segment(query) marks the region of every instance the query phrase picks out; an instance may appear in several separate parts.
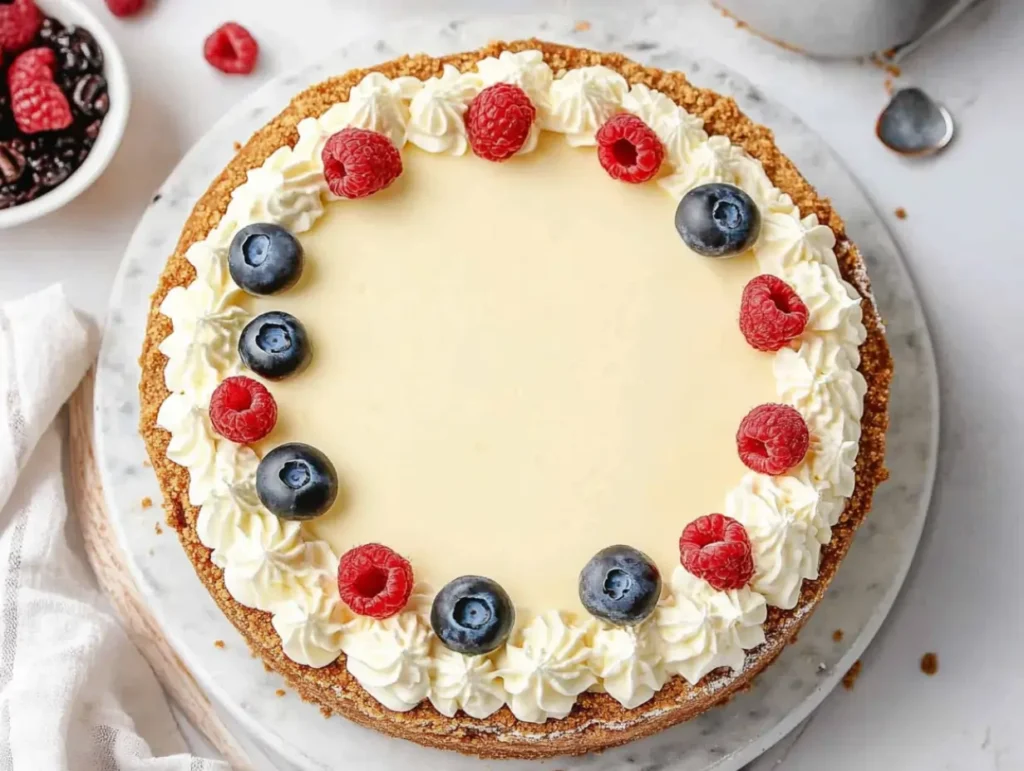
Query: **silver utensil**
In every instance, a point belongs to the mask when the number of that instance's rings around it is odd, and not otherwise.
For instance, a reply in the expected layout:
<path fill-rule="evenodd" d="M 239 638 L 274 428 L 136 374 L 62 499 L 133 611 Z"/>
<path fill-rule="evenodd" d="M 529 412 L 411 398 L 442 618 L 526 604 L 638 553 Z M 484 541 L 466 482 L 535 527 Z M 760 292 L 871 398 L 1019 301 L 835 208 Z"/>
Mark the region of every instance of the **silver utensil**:
<path fill-rule="evenodd" d="M 951 141 L 956 131 L 952 117 L 944 106 L 933 101 L 925 92 L 918 88 L 904 88 L 894 93 L 888 104 L 879 116 L 876 126 L 876 135 L 891 150 L 905 156 L 921 156 L 930 155 L 944 149 Z"/>

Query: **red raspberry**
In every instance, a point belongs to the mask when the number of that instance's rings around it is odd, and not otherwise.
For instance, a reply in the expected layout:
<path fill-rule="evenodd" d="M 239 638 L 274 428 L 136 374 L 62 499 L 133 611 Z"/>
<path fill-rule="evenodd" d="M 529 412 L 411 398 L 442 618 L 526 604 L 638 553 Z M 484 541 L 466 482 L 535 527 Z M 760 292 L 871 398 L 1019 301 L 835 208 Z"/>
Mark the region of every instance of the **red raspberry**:
<path fill-rule="evenodd" d="M 466 114 L 465 123 L 469 142 L 476 155 L 487 160 L 505 161 L 519 151 L 525 144 L 536 116 L 536 110 L 529 97 L 523 89 L 513 84 L 499 83 L 482 90 L 470 103 Z"/>
<path fill-rule="evenodd" d="M 259 45 L 246 28 L 234 22 L 229 22 L 216 29 L 206 40 L 204 46 L 204 57 L 213 67 L 227 74 L 249 74 L 255 69 L 259 51 Z"/>
<path fill-rule="evenodd" d="M 756 277 L 747 284 L 742 294 L 739 322 L 742 333 L 751 346 L 762 351 L 777 351 L 801 334 L 805 328 L 809 317 L 808 308 L 794 290 L 783 280 L 773 275 L 765 274 Z"/>
<path fill-rule="evenodd" d="M 244 376 L 234 376 L 225 379 L 215 390 L 212 395 L 209 410 L 211 422 L 216 432 L 231 441 L 241 444 L 253 443 L 267 436 L 276 424 L 277 416 L 277 405 L 272 395 L 261 383 Z"/>
<path fill-rule="evenodd" d="M 34 0 L 13 0 L 13 2 L 5 3 L 0 2 L 0 50 L 7 55 L 15 54 L 29 46 L 35 38 L 43 22 L 43 16 L 35 4 Z"/>
<path fill-rule="evenodd" d="M 11 111 L 18 127 L 24 134 L 33 134 L 64 129 L 71 125 L 73 120 L 69 104 L 63 92 L 54 82 L 36 81 L 22 87 L 11 95 Z"/>
<path fill-rule="evenodd" d="M 40 47 L 23 52 L 11 63 L 7 75 L 7 81 L 11 93 L 15 93 L 22 88 L 38 81 L 45 82 L 53 82 L 56 63 L 56 58 L 52 49 L 45 47 Z"/>
<path fill-rule="evenodd" d="M 130 17 L 140 12 L 143 8 L 145 4 L 145 0 L 105 0 L 107 6 L 113 15 L 120 17 Z"/>
<path fill-rule="evenodd" d="M 754 572 L 754 566 L 750 541 L 744 526 L 736 520 L 719 513 L 715 513 L 700 517 L 686 526 L 680 539 L 680 556 L 683 567 L 693 575 L 706 581 L 714 588 L 721 591 L 742 588 L 750 582 Z"/>
<path fill-rule="evenodd" d="M 339 563 L 338 584 L 341 598 L 355 614 L 382 620 L 399 613 L 406 605 L 411 595 L 414 581 L 412 567 L 407 560 L 389 548 L 380 544 L 367 544 L 351 549 L 342 556 Z"/>
<path fill-rule="evenodd" d="M 363 198 L 385 189 L 395 181 L 403 170 L 401 156 L 389 138 L 382 134 L 368 130 L 350 127 L 337 132 L 328 139 L 322 152 L 324 171 L 330 191 L 338 196 L 351 199 Z"/>
<path fill-rule="evenodd" d="M 643 183 L 656 176 L 664 159 L 664 149 L 656 133 L 637 116 L 627 113 L 618 113 L 607 120 L 596 133 L 599 160 L 603 168 L 615 179 L 631 183 Z"/>
<path fill-rule="evenodd" d="M 809 431 L 804 419 L 795 408 L 781 404 L 764 404 L 755 408 L 742 420 L 736 437 L 738 450 L 741 459 L 746 466 L 757 472 L 774 476 L 782 474 L 800 463 L 806 454 L 809 444 Z"/>

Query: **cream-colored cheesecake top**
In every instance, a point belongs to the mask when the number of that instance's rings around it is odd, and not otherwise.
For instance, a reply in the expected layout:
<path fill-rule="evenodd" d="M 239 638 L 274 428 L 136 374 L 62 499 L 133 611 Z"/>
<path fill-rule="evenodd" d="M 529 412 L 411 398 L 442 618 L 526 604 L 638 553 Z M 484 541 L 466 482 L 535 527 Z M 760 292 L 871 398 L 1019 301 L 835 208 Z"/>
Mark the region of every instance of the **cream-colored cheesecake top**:
<path fill-rule="evenodd" d="M 747 346 L 735 322 L 742 288 L 758 272 L 752 256 L 712 261 L 689 252 L 673 228 L 674 201 L 655 186 L 619 184 L 604 172 L 590 149 L 571 147 L 556 135 L 544 134 L 536 152 L 497 165 L 470 155 L 451 158 L 406 148 L 402 177 L 387 191 L 362 201 L 330 203 L 313 229 L 301 236 L 308 264 L 302 283 L 288 293 L 251 302 L 255 311 L 284 310 L 302 319 L 315 348 L 314 362 L 303 374 L 272 385 L 281 416 L 266 448 L 293 440 L 321 448 L 338 467 L 344 492 L 332 510 L 311 525 L 340 554 L 358 544 L 381 541 L 411 560 L 418 578 L 436 588 L 462 574 L 488 575 L 505 587 L 521 611 L 578 610 L 577 575 L 592 555 L 611 543 L 628 543 L 648 553 L 668 576 L 678 563 L 678 536 L 687 521 L 722 508 L 724 495 L 744 474 L 735 449 L 735 427 L 751 408 L 774 398 L 771 358 Z"/>
<path fill-rule="evenodd" d="M 866 383 L 857 370 L 865 334 L 859 296 L 839 275 L 834 234 L 774 186 L 760 163 L 665 96 L 600 65 L 553 73 L 539 51 L 504 52 L 463 74 L 451 66 L 427 81 L 369 73 L 340 104 L 299 123 L 297 144 L 277 150 L 239 186 L 217 227 L 186 251 L 197 280 L 169 292 L 160 307 L 174 329 L 161 343 L 168 392 L 156 420 L 170 435 L 166 456 L 189 471 L 188 500 L 199 509 L 195 529 L 235 601 L 269 613 L 286 655 L 299 664 L 324 668 L 344 654 L 345 669 L 386 708 L 406 712 L 428 698 L 439 712 L 484 718 L 506 705 L 517 719 L 536 723 L 567 716 L 581 692 L 602 689 L 630 710 L 644 703 L 673 675 L 695 684 L 716 668 L 744 669 L 747 653 L 763 643 L 767 607 L 795 608 L 804 580 L 818 577 L 820 555 L 853 489 Z M 281 412 L 275 431 L 255 449 L 215 436 L 207 407 L 225 377 L 242 373 L 238 336 L 255 311 L 289 310 L 307 326 L 315 352 L 310 369 L 269 385 Z M 650 553 L 666 575 L 657 610 L 639 625 L 618 628 L 580 611 L 576 592 L 579 570 L 596 551 L 619 541 Z M 429 612 L 434 591 L 468 571 L 501 583 L 518 608 L 519 623 L 505 643 L 487 655 L 467 656 L 448 648 L 432 630 Z M 335 508 L 318 520 L 302 523 L 277 518 L 260 502 L 254 478 L 264 451 L 290 440 L 316 445 L 338 466 L 344 490 Z M 725 262 L 693 255 L 673 231 L 674 206 L 695 186 L 710 182 L 736 184 L 754 200 L 763 224 L 750 251 Z M 304 242 L 308 264 L 300 284 L 271 300 L 248 299 L 230 277 L 227 253 L 236 234 L 249 223 L 280 224 Z M 360 617 L 340 599 L 339 554 L 367 541 L 383 543 L 409 558 L 419 585 L 401 612 L 384 619 Z M 361 201 L 335 201 L 328 193 L 322 154 L 330 136 L 352 126 L 384 135 L 402 152 L 405 170 L 393 187 Z M 719 589 L 678 564 L 677 540 L 686 522 L 718 510 L 737 522 L 748 538 L 755 572 L 743 587 Z M 469 155 L 464 115 L 469 101 L 497 82 L 520 86 L 538 112 L 525 145 L 509 162 L 494 165 Z M 797 410 L 809 430 L 810 446 L 800 464 L 775 477 L 744 469 L 736 456 L 735 430 L 752 406 L 778 401 Z M 773 354 L 750 350 L 737 328 L 741 290 L 755 274 L 772 274 L 787 283 L 809 310 L 803 334 Z M 624 110 L 655 132 L 666 154 L 659 178 L 639 186 L 615 182 L 604 173 L 592 148 L 599 127 Z"/>

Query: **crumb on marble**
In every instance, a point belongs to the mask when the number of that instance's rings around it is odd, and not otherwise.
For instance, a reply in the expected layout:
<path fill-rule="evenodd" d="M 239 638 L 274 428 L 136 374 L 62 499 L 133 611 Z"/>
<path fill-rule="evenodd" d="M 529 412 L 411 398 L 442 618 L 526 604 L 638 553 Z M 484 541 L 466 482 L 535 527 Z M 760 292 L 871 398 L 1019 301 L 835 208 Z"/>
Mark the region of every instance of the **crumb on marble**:
<path fill-rule="evenodd" d="M 272 667 L 264 661 L 263 665 L 266 672 L 271 673 L 275 672 L 274 671 Z"/>
<path fill-rule="evenodd" d="M 587 31 L 591 29 L 592 25 L 589 21 L 584 20 L 580 20 L 575 23 L 574 27 L 575 31 L 582 32 Z"/>
<path fill-rule="evenodd" d="M 243 147 L 242 143 L 236 140 L 233 143 L 233 148 L 236 153 L 240 151 L 241 151 L 242 147 Z"/>
<path fill-rule="evenodd" d="M 856 681 L 861 673 L 862 668 L 862 664 L 860 660 L 857 660 L 847 673 L 842 677 L 842 685 L 848 691 L 853 689 Z"/>
<path fill-rule="evenodd" d="M 936 653 L 932 652 L 927 652 L 922 657 L 920 661 L 920 668 L 922 672 L 928 676 L 934 676 L 938 671 L 938 657 Z"/>
<path fill-rule="evenodd" d="M 275 691 L 275 695 L 280 698 L 285 696 L 287 692 L 283 689 L 278 689 Z"/>
<path fill-rule="evenodd" d="M 161 525 L 160 521 L 156 521 L 154 528 L 155 535 L 162 535 L 164 531 Z"/>
<path fill-rule="evenodd" d="M 836 629 L 832 635 L 832 640 L 837 643 L 841 642 L 844 637 L 844 633 L 842 629 Z"/>
<path fill-rule="evenodd" d="M 894 212 L 895 215 L 898 219 L 903 220 L 907 219 L 907 212 L 905 208 L 901 207 L 897 207 Z"/>
<path fill-rule="evenodd" d="M 226 646 L 224 641 L 219 639 L 215 640 L 213 644 L 215 648 L 223 650 Z"/>
<path fill-rule="evenodd" d="M 140 504 L 143 510 L 148 509 L 152 507 L 153 503 L 152 498 L 147 496 L 142 498 Z"/>
<path fill-rule="evenodd" d="M 148 457 L 143 459 L 142 464 L 145 467 L 152 467 L 152 464 Z M 159 201 L 161 197 L 158 193 L 153 200 L 154 202 Z"/>
<path fill-rule="evenodd" d="M 894 92 L 894 82 L 892 77 L 886 77 L 883 83 L 884 88 L 887 94 L 887 95 L 891 96 Z"/>

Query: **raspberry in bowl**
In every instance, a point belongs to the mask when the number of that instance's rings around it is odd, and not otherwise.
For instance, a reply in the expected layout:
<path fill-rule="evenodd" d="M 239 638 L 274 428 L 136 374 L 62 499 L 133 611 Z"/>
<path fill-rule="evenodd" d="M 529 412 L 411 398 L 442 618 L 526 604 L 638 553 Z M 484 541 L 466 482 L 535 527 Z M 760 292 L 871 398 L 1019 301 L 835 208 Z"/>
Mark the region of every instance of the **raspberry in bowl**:
<path fill-rule="evenodd" d="M 0 229 L 21 224 L 57 210 L 89 187 L 108 165 L 121 140 L 127 120 L 130 96 L 125 64 L 112 39 L 93 14 L 76 0 L 14 0 L 0 3 Z"/>

